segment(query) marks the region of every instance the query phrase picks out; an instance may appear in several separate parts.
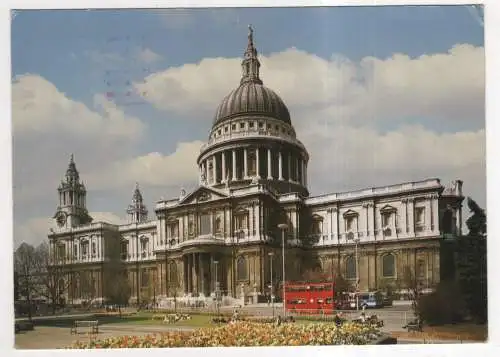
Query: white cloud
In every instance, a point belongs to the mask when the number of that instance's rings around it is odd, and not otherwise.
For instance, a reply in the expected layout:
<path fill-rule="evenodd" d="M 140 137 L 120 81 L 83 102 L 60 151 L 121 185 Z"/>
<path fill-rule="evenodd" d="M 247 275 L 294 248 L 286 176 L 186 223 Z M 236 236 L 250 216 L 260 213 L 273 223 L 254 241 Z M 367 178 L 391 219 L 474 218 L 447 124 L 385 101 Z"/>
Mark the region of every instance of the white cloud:
<path fill-rule="evenodd" d="M 37 75 L 23 75 L 16 78 L 12 85 L 12 105 L 14 158 L 13 162 L 14 184 L 14 195 L 16 202 L 21 202 L 39 197 L 56 188 L 66 168 L 70 153 L 74 153 L 78 163 L 90 169 L 105 166 L 113 161 L 130 155 L 133 148 L 146 131 L 146 127 L 139 119 L 126 115 L 120 108 L 100 95 L 94 95 L 93 107 L 89 107 L 82 103 L 73 100 L 57 89 L 55 85 Z"/>
<path fill-rule="evenodd" d="M 484 120 L 484 89 L 485 83 L 484 48 L 467 45 L 456 45 L 447 52 L 413 58 L 400 54 L 384 59 L 366 57 L 357 63 L 335 55 L 329 60 L 293 48 L 261 58 L 261 76 L 265 84 L 279 93 L 293 112 L 314 109 L 329 115 L 328 120 L 352 123 L 365 123 L 369 118 L 372 122 L 396 118 L 422 116 L 455 120 Z M 158 108 L 188 115 L 195 108 L 199 110 L 214 110 L 223 97 L 239 83 L 241 58 L 215 58 L 202 60 L 199 64 L 188 64 L 151 75 L 145 79 L 145 83 L 135 83 L 141 92 L 147 92 L 146 99 Z"/>
<path fill-rule="evenodd" d="M 196 159 L 203 142 L 199 141 L 178 143 L 175 152 L 166 155 L 156 152 L 150 153 L 146 155 L 118 161 L 107 167 L 103 167 L 86 175 L 86 179 L 90 187 L 102 189 L 124 189 L 129 190 L 132 186 L 134 182 L 140 182 L 142 186 L 167 186 L 187 184 L 197 180 L 198 174 Z"/>
<path fill-rule="evenodd" d="M 474 196 L 483 204 L 485 203 L 485 166 L 486 146 L 484 129 L 469 132 L 447 133 L 439 134 L 419 126 L 407 126 L 385 133 L 379 133 L 375 129 L 340 126 L 327 128 L 319 126 L 310 126 L 309 130 L 302 132 L 303 141 L 311 155 L 309 172 L 314 193 L 331 192 L 333 187 L 340 189 L 352 189 L 392 184 L 434 177 L 441 178 L 444 185 L 455 179 L 463 179 L 465 192 Z"/>
<path fill-rule="evenodd" d="M 144 48 L 144 49 L 139 50 L 137 54 L 137 58 L 142 62 L 148 64 L 156 62 L 162 59 L 162 56 L 158 54 L 152 50 L 148 48 Z"/>
<path fill-rule="evenodd" d="M 25 134 L 30 131 L 37 135 L 56 132 L 62 134 L 91 137 L 100 136 L 108 139 L 120 138 L 135 139 L 141 136 L 145 128 L 140 120 L 128 116 L 119 108 L 100 94 L 94 96 L 94 108 L 89 108 L 84 104 L 70 99 L 66 94 L 59 91 L 55 85 L 40 76 L 28 74 L 16 77 L 12 85 L 13 130 L 15 134 Z"/>

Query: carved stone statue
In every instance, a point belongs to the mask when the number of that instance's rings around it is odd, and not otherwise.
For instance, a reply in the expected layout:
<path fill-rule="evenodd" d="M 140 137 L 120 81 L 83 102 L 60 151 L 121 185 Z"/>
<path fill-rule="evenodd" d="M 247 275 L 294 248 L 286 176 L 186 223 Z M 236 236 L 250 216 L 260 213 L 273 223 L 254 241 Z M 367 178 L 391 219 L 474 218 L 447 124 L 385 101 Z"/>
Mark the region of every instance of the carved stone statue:
<path fill-rule="evenodd" d="M 180 199 L 182 199 L 186 196 L 186 192 L 184 188 L 181 188 L 180 197 Z"/>

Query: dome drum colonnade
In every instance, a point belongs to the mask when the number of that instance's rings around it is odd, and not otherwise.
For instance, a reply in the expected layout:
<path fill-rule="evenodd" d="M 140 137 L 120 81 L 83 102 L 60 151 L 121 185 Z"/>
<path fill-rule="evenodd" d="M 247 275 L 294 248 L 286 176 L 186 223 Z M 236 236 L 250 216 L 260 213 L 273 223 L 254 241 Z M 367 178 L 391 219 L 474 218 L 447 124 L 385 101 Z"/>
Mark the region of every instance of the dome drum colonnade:
<path fill-rule="evenodd" d="M 285 190 L 307 192 L 307 167 L 309 156 L 304 146 L 296 137 L 286 105 L 276 93 L 263 85 L 259 75 L 259 63 L 253 41 L 253 32 L 250 27 L 248 44 L 242 64 L 243 75 L 239 86 L 223 99 L 216 112 L 208 143 L 202 147 L 197 161 L 200 172 L 200 184 L 217 187 L 221 185 L 249 180 L 263 180 L 283 182 L 288 184 Z"/>

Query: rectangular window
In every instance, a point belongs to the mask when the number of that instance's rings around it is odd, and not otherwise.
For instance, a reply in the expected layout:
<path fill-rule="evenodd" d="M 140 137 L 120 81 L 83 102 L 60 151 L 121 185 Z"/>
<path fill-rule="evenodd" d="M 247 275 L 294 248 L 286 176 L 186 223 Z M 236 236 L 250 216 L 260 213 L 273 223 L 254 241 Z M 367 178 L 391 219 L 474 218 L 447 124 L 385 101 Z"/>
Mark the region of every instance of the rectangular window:
<path fill-rule="evenodd" d="M 387 212 L 382 214 L 382 227 L 386 227 L 390 226 L 391 222 L 390 221 L 391 217 L 391 213 L 387 213 Z"/>
<path fill-rule="evenodd" d="M 232 124 L 232 130 L 236 130 L 236 124 Z"/>
<path fill-rule="evenodd" d="M 254 122 L 249 122 L 249 126 L 250 128 L 254 128 Z"/>
<path fill-rule="evenodd" d="M 346 231 L 352 231 L 353 229 L 354 223 L 354 219 L 353 217 L 350 217 L 346 218 Z"/>
<path fill-rule="evenodd" d="M 236 219 L 236 229 L 247 229 L 247 215 L 243 214 L 235 217 Z"/>
<path fill-rule="evenodd" d="M 240 123 L 240 129 L 244 129 L 245 125 L 245 123 Z"/>
<path fill-rule="evenodd" d="M 200 235 L 207 235 L 211 233 L 211 228 L 210 215 L 208 214 L 202 214 L 200 218 Z"/>

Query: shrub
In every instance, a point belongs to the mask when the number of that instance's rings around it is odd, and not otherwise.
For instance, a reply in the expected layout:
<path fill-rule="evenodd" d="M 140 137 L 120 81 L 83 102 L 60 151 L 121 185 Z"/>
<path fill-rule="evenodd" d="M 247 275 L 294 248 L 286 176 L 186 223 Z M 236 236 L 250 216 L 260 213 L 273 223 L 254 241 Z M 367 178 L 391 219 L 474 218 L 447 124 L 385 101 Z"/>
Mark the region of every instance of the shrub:
<path fill-rule="evenodd" d="M 437 325 L 458 323 L 464 320 L 464 303 L 460 293 L 460 290 L 455 282 L 441 282 L 438 286 L 435 292 L 427 295 L 422 295 L 419 299 L 418 307 L 419 306 L 418 316 L 423 322 L 429 325 Z"/>

